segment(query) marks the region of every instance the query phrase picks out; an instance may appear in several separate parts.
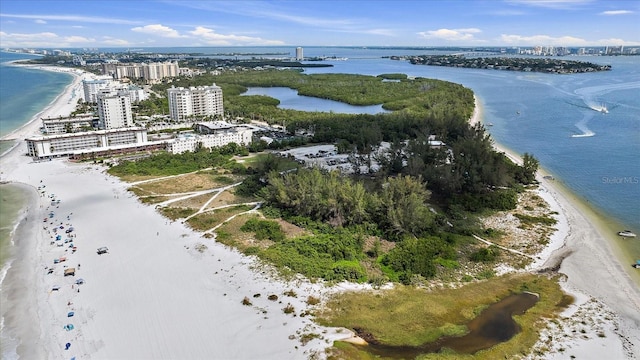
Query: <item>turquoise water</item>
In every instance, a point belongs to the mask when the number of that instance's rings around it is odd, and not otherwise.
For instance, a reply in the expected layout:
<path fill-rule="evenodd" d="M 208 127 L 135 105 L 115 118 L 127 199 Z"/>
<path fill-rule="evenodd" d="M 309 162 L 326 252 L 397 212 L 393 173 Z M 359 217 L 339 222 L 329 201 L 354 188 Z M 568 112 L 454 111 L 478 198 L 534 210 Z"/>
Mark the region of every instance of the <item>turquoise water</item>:
<path fill-rule="evenodd" d="M 8 61 L 34 58 L 30 55 L 0 52 L 0 137 L 4 136 L 28 122 L 35 115 L 42 110 L 62 92 L 65 87 L 71 83 L 73 77 L 68 74 L 31 69 L 7 65 Z M 0 155 L 13 143 L 2 141 L 0 145 Z"/>
<path fill-rule="evenodd" d="M 9 65 L 5 62 L 16 60 L 34 58 L 30 55 L 0 52 L 0 137 L 4 136 L 25 124 L 56 98 L 73 79 L 71 75 L 18 67 Z M 22 192 L 6 185 L 0 185 L 0 250 L 2 254 L 0 268 L 4 265 L 6 259 L 7 247 L 10 241 L 10 233 L 21 205 L 16 208 L 15 204 L 23 204 Z M 13 145 L 13 141 L 0 141 L 0 155 Z"/>

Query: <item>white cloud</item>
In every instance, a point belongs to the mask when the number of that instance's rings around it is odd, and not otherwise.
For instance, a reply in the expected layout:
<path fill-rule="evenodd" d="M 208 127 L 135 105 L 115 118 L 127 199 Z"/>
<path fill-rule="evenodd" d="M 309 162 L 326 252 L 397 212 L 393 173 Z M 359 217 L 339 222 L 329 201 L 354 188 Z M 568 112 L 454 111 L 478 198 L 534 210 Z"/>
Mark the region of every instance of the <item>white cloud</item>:
<path fill-rule="evenodd" d="M 553 37 L 548 35 L 534 35 L 530 36 L 512 35 L 503 34 L 499 39 L 503 45 L 530 46 L 540 45 L 545 46 L 619 46 L 623 45 L 628 46 L 637 46 L 639 43 L 616 38 L 591 40 L 570 36 Z"/>
<path fill-rule="evenodd" d="M 123 46 L 128 45 L 128 42 L 121 40 L 105 37 L 104 41 L 100 42 L 93 38 L 89 38 L 82 36 L 72 35 L 66 36 L 62 36 L 52 32 L 29 33 L 14 33 L 0 32 L 0 43 L 6 47 L 40 47 L 49 48 L 54 46 L 62 48 L 67 47 L 76 47 L 80 44 L 85 45 L 108 45 Z"/>
<path fill-rule="evenodd" d="M 38 19 L 34 21 L 35 23 L 40 24 L 47 24 L 47 22 L 46 21 L 41 19 Z"/>
<path fill-rule="evenodd" d="M 13 14 L 4 14 L 0 13 L 0 17 L 9 18 L 32 19 L 50 21 L 70 21 L 92 23 L 124 24 L 135 25 L 140 23 L 140 21 L 136 21 L 124 19 L 113 18 L 97 17 L 89 16 L 67 15 L 35 15 Z"/>
<path fill-rule="evenodd" d="M 505 0 L 509 3 L 519 4 L 533 6 L 549 8 L 556 9 L 573 9 L 579 6 L 585 5 L 593 2 L 595 0 Z"/>
<path fill-rule="evenodd" d="M 570 36 L 554 37 L 546 35 L 534 35 L 530 36 L 512 35 L 502 34 L 500 38 L 502 44 L 509 45 L 531 46 L 536 45 L 568 46 L 581 46 L 588 45 L 588 42 L 584 39 Z"/>
<path fill-rule="evenodd" d="M 199 26 L 194 29 L 196 30 L 188 32 L 208 45 L 228 46 L 241 45 L 283 45 L 284 41 L 263 39 L 258 37 L 252 37 L 240 35 L 230 35 L 220 34 L 211 29 Z"/>
<path fill-rule="evenodd" d="M 57 34 L 50 32 L 45 32 L 28 34 L 20 33 L 12 33 L 0 32 L 0 43 L 7 47 L 49 47 L 53 44 L 60 46 L 58 42 L 59 38 Z"/>
<path fill-rule="evenodd" d="M 171 28 L 160 24 L 153 24 L 140 27 L 136 27 L 131 29 L 132 31 L 137 32 L 148 34 L 155 35 L 168 38 L 180 38 L 185 36 L 179 34 L 177 30 Z"/>
<path fill-rule="evenodd" d="M 64 38 L 64 41 L 68 43 L 86 43 L 95 42 L 95 39 L 87 38 L 80 36 L 68 36 Z"/>
<path fill-rule="evenodd" d="M 599 14 L 600 15 L 622 15 L 635 13 L 633 11 L 629 10 L 611 10 L 609 11 L 604 11 Z"/>
<path fill-rule="evenodd" d="M 434 30 L 423 32 L 419 32 L 418 35 L 428 39 L 438 39 L 450 41 L 475 41 L 474 34 L 482 32 L 481 30 L 476 28 L 454 29 L 449 29 L 441 28 L 443 29 Z"/>
<path fill-rule="evenodd" d="M 127 46 L 131 44 L 126 40 L 113 38 L 108 36 L 104 36 L 103 39 L 105 39 L 101 42 L 106 45 L 119 46 Z"/>

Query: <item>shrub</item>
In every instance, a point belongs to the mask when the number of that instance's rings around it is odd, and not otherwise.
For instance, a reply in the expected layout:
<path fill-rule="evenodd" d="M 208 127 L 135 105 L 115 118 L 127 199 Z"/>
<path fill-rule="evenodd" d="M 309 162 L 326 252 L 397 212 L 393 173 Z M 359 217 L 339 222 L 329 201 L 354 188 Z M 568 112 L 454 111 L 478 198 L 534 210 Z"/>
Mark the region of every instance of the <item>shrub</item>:
<path fill-rule="evenodd" d="M 499 248 L 493 245 L 492 245 L 487 248 L 482 248 L 475 252 L 470 255 L 470 260 L 477 262 L 491 262 L 495 261 L 499 254 Z"/>
<path fill-rule="evenodd" d="M 256 218 L 250 218 L 240 229 L 241 231 L 248 232 L 254 232 L 257 239 L 260 240 L 264 240 L 266 239 L 277 242 L 282 240 L 285 238 L 285 234 L 282 230 L 280 224 L 274 221 L 267 220 L 263 220 Z"/>
<path fill-rule="evenodd" d="M 295 308 L 290 304 L 286 304 L 288 305 L 284 308 L 283 307 L 283 312 L 286 314 L 290 314 L 295 312 Z"/>
<path fill-rule="evenodd" d="M 320 299 L 313 296 L 308 296 L 307 300 L 307 304 L 310 305 L 315 305 L 319 303 L 320 303 Z"/>

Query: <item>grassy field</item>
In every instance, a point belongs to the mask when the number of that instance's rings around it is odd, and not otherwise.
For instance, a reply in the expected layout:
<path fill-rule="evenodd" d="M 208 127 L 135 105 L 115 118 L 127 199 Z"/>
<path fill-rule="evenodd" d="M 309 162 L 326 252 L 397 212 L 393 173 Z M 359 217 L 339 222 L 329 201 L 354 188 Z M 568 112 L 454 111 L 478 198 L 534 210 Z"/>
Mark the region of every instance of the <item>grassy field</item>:
<path fill-rule="evenodd" d="M 486 307 L 513 293 L 528 291 L 540 294 L 540 300 L 523 315 L 514 317 L 523 330 L 510 340 L 469 356 L 458 354 L 430 354 L 423 357 L 429 359 L 448 359 L 469 358 L 480 359 L 513 358 L 528 353 L 539 337 L 537 329 L 542 326 L 542 318 L 553 318 L 566 300 L 556 280 L 541 276 L 529 274 L 513 274 L 472 283 L 456 289 L 427 290 L 411 287 L 397 287 L 392 290 L 381 290 L 369 292 L 353 292 L 338 294 L 327 303 L 323 311 L 316 314 L 318 322 L 324 325 L 363 329 L 371 334 L 380 342 L 390 345 L 407 345 L 414 346 L 434 341 L 442 336 L 451 335 L 461 335 L 467 332 L 465 324 L 475 317 Z M 353 356 L 353 352 L 360 352 L 359 348 L 346 344 L 341 344 L 331 351 L 336 358 L 369 358 L 364 354 Z"/>

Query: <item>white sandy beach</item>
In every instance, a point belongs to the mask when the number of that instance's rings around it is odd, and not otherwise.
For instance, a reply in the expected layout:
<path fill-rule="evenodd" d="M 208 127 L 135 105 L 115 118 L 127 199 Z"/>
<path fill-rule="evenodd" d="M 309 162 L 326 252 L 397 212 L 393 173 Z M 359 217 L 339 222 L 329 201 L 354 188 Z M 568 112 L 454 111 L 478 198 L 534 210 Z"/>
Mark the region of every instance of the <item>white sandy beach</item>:
<path fill-rule="evenodd" d="M 8 135 L 5 139 L 20 139 L 19 145 L 2 157 L 2 180 L 25 184 L 35 195 L 42 184 L 44 191 L 30 207 L 27 218 L 20 227 L 19 236 L 24 235 L 28 244 L 8 271 L 2 291 L 13 294 L 1 306 L 7 314 L 4 326 L 23 341 L 17 352 L 24 359 L 88 359 L 301 359 L 331 344 L 329 340 L 349 336 L 349 332 L 338 333 L 315 326 L 308 318 L 284 314 L 282 310 L 289 302 L 299 313 L 308 308 L 305 301 L 309 295 L 322 296 L 322 287 L 301 280 L 292 282 L 276 281 L 269 271 L 254 268 L 259 264 L 231 249 L 201 237 L 181 224 L 169 222 L 152 207 L 143 205 L 126 190 L 127 185 L 105 174 L 103 167 L 84 164 L 74 164 L 62 159 L 35 163 L 25 155 L 24 138 L 38 133 L 41 117 L 68 115 L 73 109 L 77 100 L 69 101 L 82 78 L 78 75 L 73 84 L 32 122 Z M 71 248 L 51 245 L 53 226 L 74 226 L 76 253 L 71 253 Z M 322 334 L 324 339 L 316 339 L 303 346 L 300 341 L 301 334 Z M 76 277 L 63 277 L 64 266 L 76 267 Z M 103 246 L 109 247 L 109 254 L 98 255 L 96 249 Z M 66 255 L 67 261 L 54 266 L 53 259 Z M 204 243 L 208 248 L 202 254 L 193 248 Z M 298 297 L 283 296 L 284 292 L 292 288 Z M 240 304 L 245 296 L 251 299 L 251 307 Z M 51 207 L 51 194 L 61 202 Z M 67 324 L 74 324 L 74 329 L 68 332 L 62 328 Z M 81 277 L 86 283 L 79 286 L 73 282 Z M 278 295 L 278 301 L 267 300 L 270 294 Z M 51 210 L 55 217 L 43 223 Z M 45 267 L 54 267 L 54 274 L 48 274 Z M 66 317 L 69 311 L 74 311 L 74 317 Z M 72 345 L 65 351 L 65 343 Z"/>
<path fill-rule="evenodd" d="M 38 187 L 45 185 L 44 194 L 36 195 L 19 233 L 26 243 L 20 261 L 14 262 L 3 284 L 2 295 L 15 294 L 2 303 L 3 313 L 10 313 L 4 324 L 24 341 L 17 351 L 25 359 L 90 359 L 302 359 L 330 345 L 332 340 L 349 336 L 348 332 L 339 332 L 317 326 L 308 318 L 284 314 L 282 310 L 289 302 L 298 314 L 305 309 L 307 296 L 323 297 L 332 290 L 303 280 L 285 282 L 277 280 L 253 260 L 199 235 L 180 223 L 167 221 L 151 206 L 143 205 L 126 189 L 128 185 L 106 174 L 102 166 L 87 164 L 75 164 L 62 159 L 35 163 L 24 155 L 26 144 L 22 141 L 2 158 L 2 180 L 26 184 L 35 195 Z M 575 353 L 578 359 L 615 358 L 638 358 L 640 339 L 640 291 L 616 260 L 602 234 L 569 198 L 543 179 L 541 194 L 563 218 L 540 267 L 552 267 L 560 256 L 567 255 L 559 271 L 567 275 L 564 286 L 580 300 L 594 299 L 612 313 L 609 330 L 604 338 L 589 333 L 589 340 L 580 337 L 557 339 L 565 344 L 566 352 L 557 354 L 560 359 Z M 60 97 L 26 126 L 10 134 L 7 138 L 21 139 L 38 133 L 41 117 L 67 115 L 76 103 L 70 99 L 81 79 L 79 75 Z M 61 224 L 66 228 L 74 226 L 76 253 L 69 248 L 51 245 L 52 228 Z M 303 346 L 298 339 L 305 332 L 323 335 Z M 47 274 L 46 267 L 53 267 L 53 259 L 66 255 L 68 261 L 55 265 L 53 274 Z M 75 277 L 63 277 L 64 265 L 77 269 Z M 109 254 L 97 255 L 96 249 L 103 246 L 109 247 Z M 289 288 L 298 293 L 295 298 L 282 295 Z M 207 249 L 201 253 L 195 250 L 197 244 L 205 244 Z M 252 306 L 241 305 L 244 296 L 250 298 Z M 585 307 L 578 302 L 573 308 L 574 314 Z M 276 302 L 266 299 L 272 293 L 280 297 Z M 67 323 L 75 326 L 70 332 L 62 329 Z M 61 202 L 51 206 L 51 194 Z M 80 287 L 73 282 L 79 278 L 86 280 Z M 479 110 L 474 117 L 477 121 L 482 117 Z M 74 311 L 74 317 L 67 317 L 68 311 Z M 53 219 L 47 218 L 50 211 L 54 212 Z M 56 284 L 60 290 L 51 291 Z"/>

